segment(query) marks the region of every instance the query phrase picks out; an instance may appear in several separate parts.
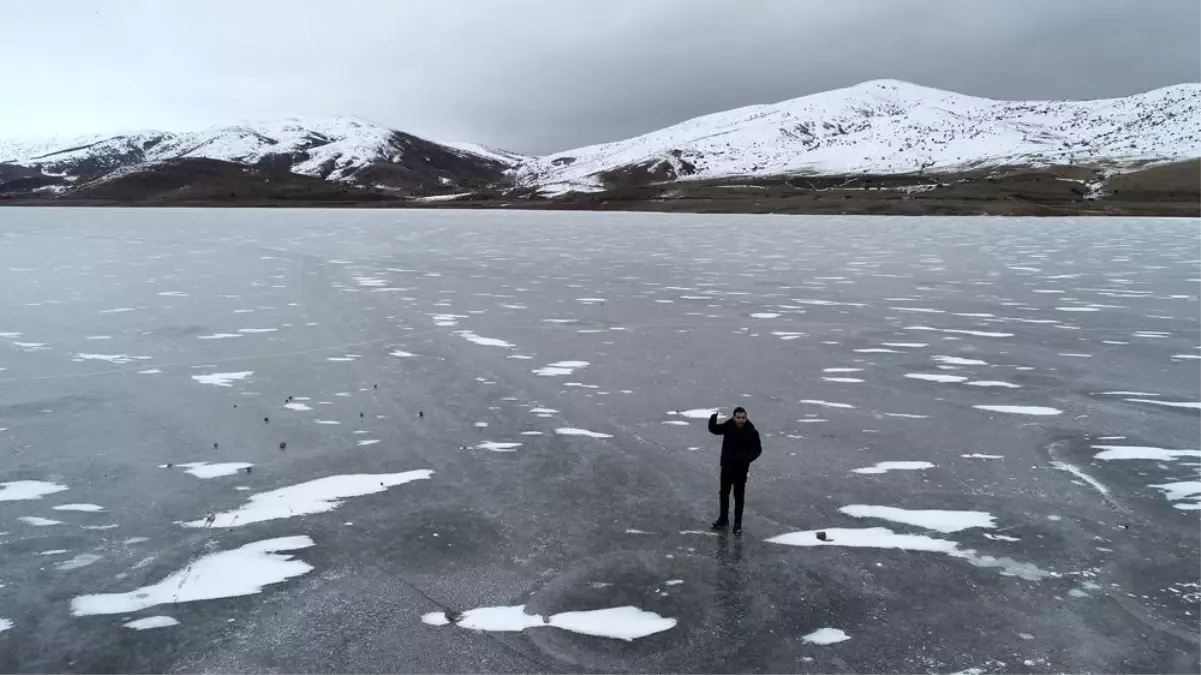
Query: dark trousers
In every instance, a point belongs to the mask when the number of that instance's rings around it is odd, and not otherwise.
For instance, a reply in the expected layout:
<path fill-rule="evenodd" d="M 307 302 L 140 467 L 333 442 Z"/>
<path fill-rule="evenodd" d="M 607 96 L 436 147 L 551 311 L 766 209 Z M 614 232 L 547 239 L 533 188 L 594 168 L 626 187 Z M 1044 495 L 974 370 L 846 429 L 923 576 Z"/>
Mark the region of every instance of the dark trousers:
<path fill-rule="evenodd" d="M 749 466 L 722 466 L 721 471 L 720 504 L 719 522 L 728 522 L 729 504 L 729 497 L 732 489 L 734 498 L 734 523 L 739 526 L 742 520 L 744 504 L 745 487 L 748 474 Z"/>

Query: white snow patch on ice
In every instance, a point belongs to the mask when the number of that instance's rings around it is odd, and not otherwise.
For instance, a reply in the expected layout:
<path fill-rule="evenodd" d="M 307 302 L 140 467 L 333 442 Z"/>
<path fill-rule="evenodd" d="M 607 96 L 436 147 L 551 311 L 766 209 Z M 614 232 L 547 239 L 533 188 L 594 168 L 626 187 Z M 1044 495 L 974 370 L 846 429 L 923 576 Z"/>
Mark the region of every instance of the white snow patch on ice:
<path fill-rule="evenodd" d="M 859 378 L 847 377 L 822 377 L 823 382 L 824 381 L 836 383 L 861 383 L 865 381 Z"/>
<path fill-rule="evenodd" d="M 567 436 L 581 436 L 598 439 L 611 438 L 612 435 L 599 432 L 595 432 L 583 429 L 567 427 L 569 428 L 558 428 L 554 430 L 556 434 Z"/>
<path fill-rule="evenodd" d="M 507 348 L 515 348 L 516 345 L 500 339 L 480 336 L 470 331 L 459 331 L 457 334 L 472 343 L 482 346 L 487 346 Z"/>
<path fill-rule="evenodd" d="M 454 624 L 460 628 L 493 632 L 518 632 L 533 628 L 552 627 L 581 634 L 630 641 L 668 630 L 677 624 L 677 620 L 630 606 L 584 611 L 563 612 L 547 617 L 525 613 L 525 605 L 502 607 L 486 607 L 469 610 L 463 613 Z M 444 612 L 431 612 L 421 617 L 424 623 L 435 626 L 443 626 L 451 623 Z"/>
<path fill-rule="evenodd" d="M 1160 484 L 1149 485 L 1164 492 L 1167 499 L 1173 502 L 1179 501 L 1184 503 L 1173 504 L 1175 508 L 1183 510 L 1201 510 L 1201 481 L 1179 481 Z"/>
<path fill-rule="evenodd" d="M 478 449 L 487 450 L 495 452 L 514 452 L 523 444 L 514 442 L 506 442 L 484 441 L 474 446 Z"/>
<path fill-rule="evenodd" d="M 1093 456 L 1104 461 L 1134 459 L 1160 461 L 1173 461 L 1181 457 L 1201 457 L 1201 451 L 1195 450 L 1174 450 L 1156 447 L 1141 446 L 1093 445 L 1094 449 L 1103 450 Z"/>
<path fill-rule="evenodd" d="M 208 527 L 235 527 L 260 522 L 332 511 L 342 504 L 346 498 L 383 492 L 390 487 L 418 480 L 428 479 L 433 472 L 429 470 L 416 470 L 391 474 L 355 474 L 330 476 L 253 495 L 247 503 L 236 509 L 215 514 L 214 520 L 210 524 L 204 518 L 179 524 L 187 527 L 199 528 Z"/>
<path fill-rule="evenodd" d="M 241 334 L 221 333 L 217 333 L 212 335 L 200 336 L 196 339 L 209 340 L 228 339 L 235 338 L 239 338 L 243 336 Z"/>
<path fill-rule="evenodd" d="M 989 380 L 979 380 L 975 381 L 970 381 L 965 384 L 969 386 L 999 388 L 1010 388 L 1012 389 L 1021 388 L 1021 385 L 1016 384 L 1003 381 Z"/>
<path fill-rule="evenodd" d="M 923 461 L 882 461 L 871 467 L 864 467 L 851 470 L 855 473 L 864 474 L 883 474 L 892 470 L 921 470 L 935 467 L 935 465 L 929 462 Z"/>
<path fill-rule="evenodd" d="M 203 375 L 195 375 L 191 378 L 199 383 L 225 387 L 231 387 L 233 382 L 242 380 L 252 375 L 254 371 L 239 371 L 241 372 L 218 373 L 214 373 Z"/>
<path fill-rule="evenodd" d="M 66 511 L 91 512 L 100 512 L 104 511 L 104 507 L 95 504 L 83 503 L 71 503 L 58 505 L 51 507 L 55 510 Z"/>
<path fill-rule="evenodd" d="M 52 482 L 32 480 L 20 480 L 0 483 L 0 502 L 41 499 L 43 496 L 67 490 L 67 486 Z"/>
<path fill-rule="evenodd" d="M 297 411 L 309 411 L 313 410 L 313 408 L 304 403 L 293 401 L 295 402 L 289 402 L 284 405 L 285 408 Z"/>
<path fill-rule="evenodd" d="M 59 521 L 36 516 L 22 516 L 17 519 L 31 526 L 43 527 L 62 524 L 62 521 Z"/>
<path fill-rule="evenodd" d="M 799 402 L 803 404 L 816 405 L 824 407 L 847 409 L 852 409 L 856 406 L 849 404 L 816 400 L 806 399 Z"/>
<path fill-rule="evenodd" d="M 860 548 L 896 549 L 908 551 L 925 551 L 941 553 L 964 560 L 977 567 L 1001 568 L 1001 575 L 1018 577 L 1027 580 L 1036 581 L 1058 574 L 1042 570 L 1030 563 L 1017 561 L 1007 557 L 999 558 L 988 555 L 978 555 L 974 549 L 961 549 L 957 542 L 920 535 L 895 533 L 887 528 L 868 528 L 862 529 L 831 528 L 820 531 L 826 533 L 827 540 L 817 539 L 818 530 L 793 532 L 767 539 L 769 543 L 806 547 L 838 546 Z"/>
<path fill-rule="evenodd" d="M 977 359 L 973 359 L 953 356 L 940 355 L 931 357 L 932 360 L 951 365 L 988 365 L 985 361 Z"/>
<path fill-rule="evenodd" d="M 587 367 L 590 363 L 586 361 L 569 361 L 571 360 L 552 363 L 546 366 L 532 371 L 535 375 L 548 377 L 555 376 L 564 376 L 573 374 L 575 370 Z"/>
<path fill-rule="evenodd" d="M 174 626 L 179 624 L 179 621 L 170 616 L 158 615 L 130 621 L 123 624 L 123 626 L 137 630 L 144 630 Z"/>
<path fill-rule="evenodd" d="M 987 411 L 1011 414 L 1038 416 L 1052 416 L 1062 414 L 1061 410 L 1049 407 L 1031 406 L 995 405 L 975 405 L 974 408 Z"/>
<path fill-rule="evenodd" d="M 201 479 L 207 479 L 224 476 L 233 475 L 244 469 L 254 466 L 254 463 L 242 462 L 216 462 L 200 461 L 174 464 L 173 466 L 184 469 L 186 473 Z M 160 465 L 159 468 L 173 468 L 167 465 Z"/>
<path fill-rule="evenodd" d="M 962 376 L 932 373 L 908 373 L 903 376 L 912 379 L 942 383 L 956 383 L 965 381 L 969 378 Z"/>
<path fill-rule="evenodd" d="M 311 565 L 280 552 L 312 547 L 315 543 L 307 536 L 291 536 L 258 541 L 240 547 L 203 556 L 157 583 L 125 593 L 109 593 L 82 595 L 71 599 L 71 612 L 76 616 L 124 614 L 163 604 L 172 604 L 257 594 L 267 585 L 277 584 L 312 571 Z"/>
<path fill-rule="evenodd" d="M 100 560 L 101 556 L 95 554 L 83 553 L 75 556 L 70 560 L 59 563 L 55 565 L 56 569 L 63 571 L 68 571 L 88 566 Z"/>
<path fill-rule="evenodd" d="M 978 453 L 972 453 L 968 454 L 961 454 L 961 457 L 965 458 L 984 459 L 1002 459 L 1005 457 L 1001 455 L 984 454 Z"/>
<path fill-rule="evenodd" d="M 824 645 L 833 644 L 849 640 L 850 636 L 846 634 L 843 630 L 835 628 L 825 627 L 803 636 L 803 641 L 811 644 Z"/>
<path fill-rule="evenodd" d="M 915 526 L 944 533 L 952 533 L 971 528 L 992 528 L 996 527 L 995 518 L 988 513 L 977 511 L 943 510 L 912 510 L 893 507 L 857 504 L 845 506 L 839 509 L 844 514 L 858 518 L 876 518 Z"/>
<path fill-rule="evenodd" d="M 1125 401 L 1144 403 L 1169 407 L 1173 407 L 1189 409 L 1201 410 L 1201 402 L 1173 401 L 1152 400 L 1136 398 L 1126 398 Z"/>

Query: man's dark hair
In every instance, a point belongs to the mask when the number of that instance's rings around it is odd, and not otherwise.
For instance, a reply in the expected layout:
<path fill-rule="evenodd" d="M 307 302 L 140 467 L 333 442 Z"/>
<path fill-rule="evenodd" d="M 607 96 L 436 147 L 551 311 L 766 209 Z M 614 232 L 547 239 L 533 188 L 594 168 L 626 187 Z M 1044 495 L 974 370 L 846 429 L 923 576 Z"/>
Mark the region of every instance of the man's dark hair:
<path fill-rule="evenodd" d="M 746 409 L 740 406 L 736 407 L 733 411 L 733 415 L 738 415 L 736 414 L 740 413 L 746 414 Z"/>

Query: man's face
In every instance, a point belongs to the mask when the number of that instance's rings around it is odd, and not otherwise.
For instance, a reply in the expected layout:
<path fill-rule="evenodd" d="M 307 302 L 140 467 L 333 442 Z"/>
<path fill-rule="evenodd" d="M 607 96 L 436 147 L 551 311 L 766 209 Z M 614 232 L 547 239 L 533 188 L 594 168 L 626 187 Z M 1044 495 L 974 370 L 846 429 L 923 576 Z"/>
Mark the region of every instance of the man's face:
<path fill-rule="evenodd" d="M 736 426 L 740 428 L 744 426 L 747 420 L 747 416 L 745 412 L 739 412 L 734 414 L 733 419 L 736 425 Z"/>

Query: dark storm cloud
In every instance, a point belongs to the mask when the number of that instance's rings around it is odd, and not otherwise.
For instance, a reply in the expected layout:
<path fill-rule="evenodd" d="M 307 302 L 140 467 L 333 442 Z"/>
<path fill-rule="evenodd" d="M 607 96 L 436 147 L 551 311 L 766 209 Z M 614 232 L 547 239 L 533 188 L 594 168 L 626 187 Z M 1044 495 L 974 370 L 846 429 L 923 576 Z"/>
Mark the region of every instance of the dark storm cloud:
<path fill-rule="evenodd" d="M 0 105 L 0 136 L 148 127 L 188 128 L 240 120 L 309 115 L 357 115 L 440 140 L 471 140 L 528 152 L 544 152 L 627 137 L 699 115 L 744 105 L 777 101 L 875 78 L 895 78 L 970 94 L 1000 98 L 1093 98 L 1125 95 L 1165 85 L 1201 79 L 1201 4 L 1193 0 L 727 0 L 433 2 L 215 1 L 40 2 L 12 0 L 0 25 L 0 56 L 8 72 Z"/>

